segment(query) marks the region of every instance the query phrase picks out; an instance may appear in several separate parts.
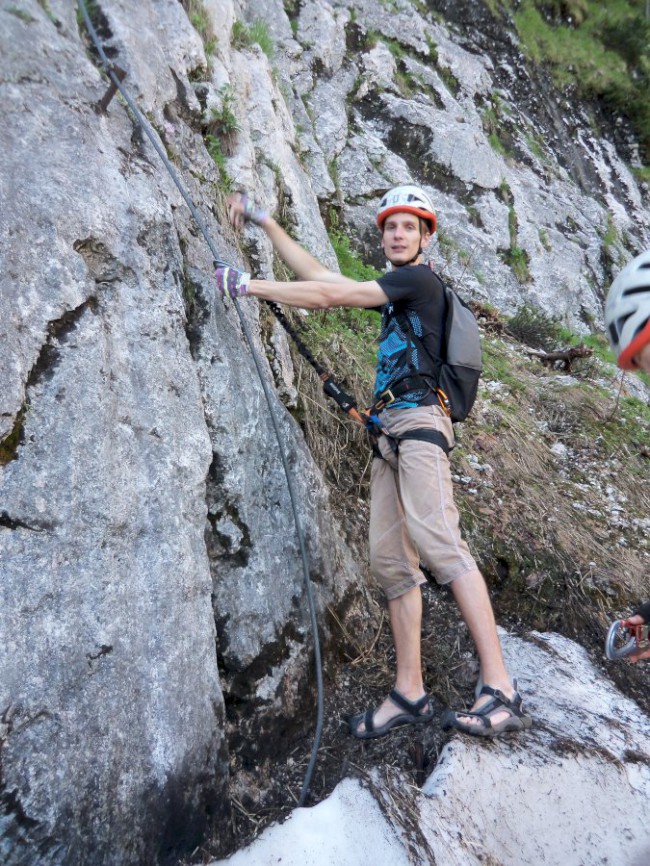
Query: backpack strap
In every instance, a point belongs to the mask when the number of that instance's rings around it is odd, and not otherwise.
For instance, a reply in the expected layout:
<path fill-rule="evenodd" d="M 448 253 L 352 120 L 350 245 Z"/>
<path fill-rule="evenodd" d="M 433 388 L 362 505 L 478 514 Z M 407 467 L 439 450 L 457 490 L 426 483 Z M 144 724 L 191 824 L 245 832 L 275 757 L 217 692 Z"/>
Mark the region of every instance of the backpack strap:
<path fill-rule="evenodd" d="M 437 396 L 440 406 L 448 417 L 451 417 L 451 408 L 447 394 L 439 387 L 439 379 L 441 367 L 443 362 L 441 358 L 435 358 L 429 353 L 416 333 L 408 317 L 405 313 L 399 313 L 394 316 L 407 334 L 412 344 L 421 354 L 425 358 L 430 360 L 432 367 L 432 372 L 428 374 L 417 373 L 424 382 L 423 374 L 433 381 L 433 385 L 426 383 L 427 387 Z M 444 344 L 446 336 L 443 328 L 442 340 Z M 395 394 L 395 387 L 399 388 L 400 382 L 391 389 Z M 445 304 L 448 303 L 445 296 Z"/>

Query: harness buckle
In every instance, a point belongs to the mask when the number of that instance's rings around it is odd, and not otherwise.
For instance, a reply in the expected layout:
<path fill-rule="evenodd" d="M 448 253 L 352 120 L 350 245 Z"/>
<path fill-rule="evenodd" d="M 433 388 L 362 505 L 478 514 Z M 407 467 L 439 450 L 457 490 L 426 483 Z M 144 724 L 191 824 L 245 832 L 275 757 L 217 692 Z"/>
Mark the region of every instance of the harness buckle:
<path fill-rule="evenodd" d="M 387 389 L 379 395 L 379 400 L 375 403 L 373 408 L 378 411 L 382 410 L 384 408 L 394 402 L 397 398 L 393 393 L 391 389 Z"/>

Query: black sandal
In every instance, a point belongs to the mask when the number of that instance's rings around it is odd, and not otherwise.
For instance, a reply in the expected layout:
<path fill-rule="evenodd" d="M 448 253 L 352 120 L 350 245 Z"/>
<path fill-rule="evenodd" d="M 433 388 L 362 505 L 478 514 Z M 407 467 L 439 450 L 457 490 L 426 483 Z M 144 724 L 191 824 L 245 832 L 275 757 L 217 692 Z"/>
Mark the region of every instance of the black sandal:
<path fill-rule="evenodd" d="M 425 693 L 423 697 L 415 701 L 410 701 L 394 688 L 389 695 L 389 699 L 404 712 L 391 718 L 383 725 L 379 727 L 374 727 L 374 717 L 377 709 L 370 709 L 349 718 L 350 733 L 357 738 L 362 739 L 378 738 L 386 735 L 394 728 L 406 725 L 420 725 L 432 720 L 434 713 L 429 695 Z M 365 726 L 365 730 L 359 731 L 362 722 Z M 427 705 L 429 710 L 422 712 Z"/>
<path fill-rule="evenodd" d="M 441 721 L 443 730 L 455 729 L 473 736 L 493 738 L 504 733 L 521 731 L 532 727 L 532 718 L 524 714 L 522 697 L 516 690 L 512 699 L 508 699 L 500 690 L 484 685 L 480 690 L 478 697 L 485 695 L 491 695 L 493 699 L 475 711 L 457 712 L 449 710 L 444 713 Z M 492 724 L 492 718 L 496 715 L 505 711 L 509 714 L 497 724 Z M 481 723 L 475 724 L 464 721 L 460 721 L 460 717 L 469 717 L 478 719 Z"/>

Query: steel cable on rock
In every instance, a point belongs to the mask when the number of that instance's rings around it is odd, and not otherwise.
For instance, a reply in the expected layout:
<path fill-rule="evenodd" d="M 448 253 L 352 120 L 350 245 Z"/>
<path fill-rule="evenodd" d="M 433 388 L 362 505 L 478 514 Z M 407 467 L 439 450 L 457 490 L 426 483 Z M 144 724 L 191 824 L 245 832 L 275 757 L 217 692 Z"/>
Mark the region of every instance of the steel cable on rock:
<path fill-rule="evenodd" d="M 297 497 L 287 458 L 282 442 L 279 423 L 272 400 L 270 388 L 265 378 L 262 363 L 254 346 L 252 336 L 237 299 L 233 299 L 232 303 L 237 313 L 245 339 L 251 353 L 265 397 L 277 442 L 280 456 L 287 483 L 300 551 L 312 630 L 317 688 L 317 721 L 313 744 L 298 803 L 304 807 L 313 774 L 322 736 L 324 716 L 324 696 L 322 666 L 315 602 L 303 531 L 299 515 Z M 212 254 L 214 260 L 219 262 L 220 256 L 204 221 L 172 164 L 161 146 L 153 129 L 124 87 L 120 78 L 114 71 L 112 62 L 107 58 L 90 17 L 84 0 L 77 1 L 89 35 L 100 59 L 103 70 L 124 99 L 138 124 L 146 134 L 188 207 Z"/>

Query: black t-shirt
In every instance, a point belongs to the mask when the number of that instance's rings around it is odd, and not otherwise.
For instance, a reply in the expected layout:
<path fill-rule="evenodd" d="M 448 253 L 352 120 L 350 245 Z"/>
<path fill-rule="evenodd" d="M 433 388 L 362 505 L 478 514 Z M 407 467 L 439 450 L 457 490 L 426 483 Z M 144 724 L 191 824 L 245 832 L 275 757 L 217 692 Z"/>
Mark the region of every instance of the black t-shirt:
<path fill-rule="evenodd" d="M 376 399 L 387 389 L 406 377 L 413 375 L 414 369 L 421 374 L 432 373 L 433 363 L 430 358 L 439 359 L 444 331 L 446 310 L 443 285 L 438 277 L 425 265 L 408 265 L 399 267 L 376 280 L 390 300 L 381 308 L 382 319 L 374 394 Z M 391 408 L 405 408 L 437 402 L 437 398 L 428 388 L 403 395 L 398 400 L 391 404 Z M 396 318 L 398 314 L 406 315 L 414 332 L 430 357 L 421 357 L 422 353 Z"/>

